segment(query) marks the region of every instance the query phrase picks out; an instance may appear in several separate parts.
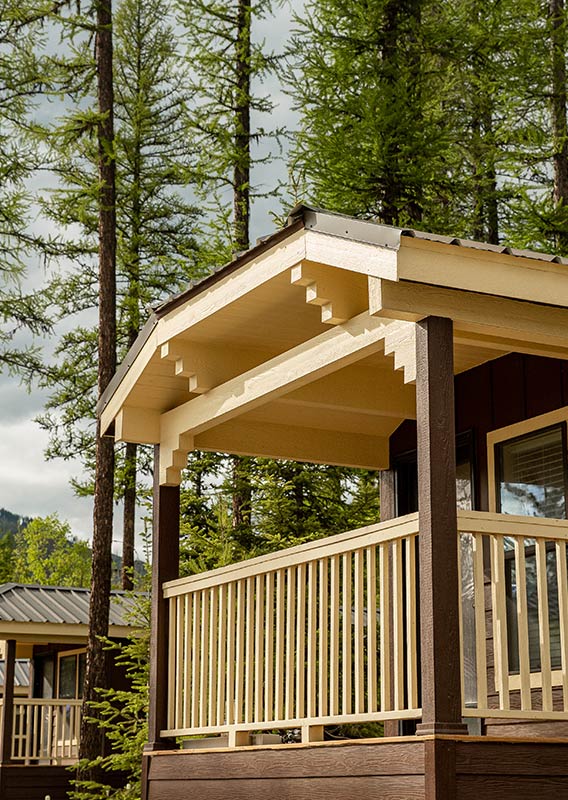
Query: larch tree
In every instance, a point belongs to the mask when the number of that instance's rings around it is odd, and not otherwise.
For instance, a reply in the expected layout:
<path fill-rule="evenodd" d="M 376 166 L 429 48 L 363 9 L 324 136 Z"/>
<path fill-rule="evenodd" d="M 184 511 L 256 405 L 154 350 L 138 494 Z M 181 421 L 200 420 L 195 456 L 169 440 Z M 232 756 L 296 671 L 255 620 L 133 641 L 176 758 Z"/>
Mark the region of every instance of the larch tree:
<path fill-rule="evenodd" d="M 189 134 L 196 144 L 197 159 L 195 169 L 196 194 L 203 202 L 210 219 L 211 240 L 214 244 L 205 260 L 211 266 L 228 261 L 232 253 L 246 250 L 250 247 L 251 203 L 258 190 L 253 189 L 251 180 L 254 167 L 269 162 L 272 156 L 269 145 L 262 156 L 263 147 L 278 140 L 281 131 L 268 130 L 253 120 L 266 119 L 273 109 L 273 102 L 258 88 L 263 79 L 275 67 L 275 59 L 253 35 L 253 26 L 256 20 L 271 12 L 271 0 L 262 0 L 254 4 L 247 0 L 191 0 L 186 3 L 178 3 L 179 18 L 184 27 L 188 59 L 191 66 L 190 87 L 193 100 L 188 117 Z M 232 505 L 232 523 L 236 536 L 246 543 L 251 538 L 251 500 L 250 459 L 234 456 L 230 458 L 230 478 Z"/>

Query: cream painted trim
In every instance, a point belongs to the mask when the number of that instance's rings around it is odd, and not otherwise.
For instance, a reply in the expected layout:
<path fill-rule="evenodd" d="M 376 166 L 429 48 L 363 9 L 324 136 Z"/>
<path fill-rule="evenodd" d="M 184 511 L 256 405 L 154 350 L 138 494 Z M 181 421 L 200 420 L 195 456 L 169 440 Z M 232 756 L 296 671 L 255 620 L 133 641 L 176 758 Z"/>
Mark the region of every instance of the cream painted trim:
<path fill-rule="evenodd" d="M 488 472 L 488 494 L 490 511 L 496 512 L 496 484 L 495 461 L 495 445 L 504 441 L 514 438 L 563 422 L 568 422 L 568 406 L 558 409 L 487 433 Z M 534 523 L 535 518 L 529 517 Z"/>
<path fill-rule="evenodd" d="M 56 678 L 55 682 L 56 686 L 55 690 L 57 699 L 74 699 L 72 698 L 59 698 L 60 684 L 60 667 L 62 658 L 75 657 L 76 661 L 75 686 L 75 699 L 80 699 L 78 697 L 79 663 L 77 657 L 82 654 L 86 654 L 86 647 L 76 649 L 60 651 L 57 652 Z"/>
<path fill-rule="evenodd" d="M 542 688 L 542 672 L 530 672 L 530 688 L 535 689 Z M 550 672 L 552 686 L 562 686 L 563 684 L 562 669 L 555 669 Z M 520 675 L 516 674 L 509 675 L 509 690 L 521 690 L 521 682 Z"/>
<path fill-rule="evenodd" d="M 398 254 L 398 279 L 430 284 L 472 292 L 526 300 L 532 303 L 543 303 L 564 307 L 568 306 L 568 272 L 565 265 L 482 250 L 405 237 L 401 237 L 401 244 Z"/>
<path fill-rule="evenodd" d="M 385 337 L 395 331 L 406 330 L 413 327 L 412 323 L 380 320 L 365 312 L 343 324 L 331 329 L 171 410 L 161 416 L 160 484 L 179 484 L 181 470 L 185 465 L 188 452 L 193 449 L 195 436 L 243 414 L 248 411 L 345 367 L 381 350 Z M 216 444 L 214 448 L 223 450 L 222 446 Z"/>
<path fill-rule="evenodd" d="M 46 623 L 11 621 L 0 621 L 0 639 L 6 640 L 13 639 L 20 642 L 47 643 L 72 643 L 81 644 L 87 641 L 88 633 L 88 626 L 80 624 Z M 112 638 L 126 638 L 136 633 L 136 628 L 129 626 L 118 626 L 110 625 L 108 635 Z"/>
<path fill-rule="evenodd" d="M 168 598 L 210 587 L 306 563 L 311 560 L 325 558 L 388 541 L 392 541 L 418 533 L 418 512 L 306 543 L 199 574 L 170 581 L 163 584 L 164 597 Z"/>

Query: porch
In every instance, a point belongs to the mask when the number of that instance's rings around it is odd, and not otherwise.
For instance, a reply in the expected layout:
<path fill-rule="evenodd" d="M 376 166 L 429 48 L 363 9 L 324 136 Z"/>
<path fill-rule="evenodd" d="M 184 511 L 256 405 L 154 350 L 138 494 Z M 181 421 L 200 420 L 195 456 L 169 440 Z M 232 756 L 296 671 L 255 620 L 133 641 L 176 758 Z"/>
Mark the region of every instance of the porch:
<path fill-rule="evenodd" d="M 324 741 L 324 726 L 422 719 L 418 585 L 419 515 L 412 514 L 205 573 L 164 583 L 163 592 L 169 603 L 167 727 L 160 732 L 165 738 L 229 734 L 229 746 L 249 745 L 252 731 L 300 729 L 303 742 Z M 568 630 L 567 521 L 513 516 L 473 511 L 458 511 L 461 709 L 462 720 L 477 720 L 470 730 L 481 733 L 488 718 L 568 722 Z M 529 604 L 538 608 L 537 615 L 529 614 Z"/>
<path fill-rule="evenodd" d="M 345 778 L 344 796 L 450 799 L 464 795 L 457 776 L 473 752 L 481 773 L 487 746 L 487 787 L 517 756 L 506 722 L 526 724 L 525 749 L 534 744 L 529 771 L 503 781 L 502 797 L 534 797 L 538 768 L 546 786 L 568 791 L 568 769 L 542 766 L 543 735 L 555 738 L 555 757 L 563 756 L 568 736 L 566 521 L 565 471 L 568 410 L 568 272 L 556 259 L 354 220 L 303 207 L 294 211 L 285 227 L 202 282 L 158 307 L 102 398 L 98 411 L 102 431 L 120 441 L 155 445 L 149 739 L 144 760 L 144 796 L 153 800 L 186 796 L 190 788 L 206 799 L 225 795 L 337 798 L 341 781 L 324 782 L 324 766 L 335 759 Z M 179 511 L 181 474 L 191 450 L 209 450 L 378 470 L 381 474 L 381 521 L 364 528 L 189 578 L 179 578 Z M 517 517 L 498 495 L 504 485 L 544 486 L 541 476 L 518 477 L 515 464 L 496 486 L 491 435 L 499 435 L 504 449 L 517 434 L 506 427 L 527 422 L 549 432 L 555 464 L 550 506 Z M 249 749 L 251 732 L 300 729 L 302 743 Z M 328 743 L 331 728 L 375 724 L 373 743 Z M 458 442 L 471 433 L 469 508 L 458 508 L 456 482 L 465 480 Z M 180 739 L 226 734 L 229 747 L 210 753 L 179 749 Z M 413 760 L 406 788 L 400 785 L 401 752 Z M 493 751 L 492 736 L 474 736 L 487 731 L 509 734 Z"/>

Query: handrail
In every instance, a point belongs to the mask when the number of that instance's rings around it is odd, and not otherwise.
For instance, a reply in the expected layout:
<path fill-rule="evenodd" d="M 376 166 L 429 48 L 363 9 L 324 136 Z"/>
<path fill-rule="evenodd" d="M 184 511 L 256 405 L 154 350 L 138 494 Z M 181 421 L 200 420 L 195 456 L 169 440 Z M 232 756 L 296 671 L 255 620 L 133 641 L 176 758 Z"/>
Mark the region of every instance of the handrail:
<path fill-rule="evenodd" d="M 568 520 L 466 511 L 458 514 L 461 562 L 462 681 L 465 691 L 463 715 L 469 717 L 520 719 L 568 720 L 568 564 L 567 560 Z M 468 657 L 463 654 L 464 646 L 469 648 Z M 490 635 L 493 647 L 486 646 Z M 485 591 L 488 582 L 492 591 Z"/>
<path fill-rule="evenodd" d="M 418 512 L 320 539 L 319 539 L 202 573 L 163 583 L 163 597 L 170 598 L 203 588 L 217 586 L 236 580 L 240 580 L 308 562 L 312 560 L 340 554 L 348 550 L 354 550 L 391 541 L 417 532 L 418 520 Z"/>
<path fill-rule="evenodd" d="M 58 698 L 31 698 L 18 696 L 14 698 L 14 705 L 31 706 L 78 707 L 82 705 L 83 701 L 80 699 L 70 698 L 72 699 Z"/>
<path fill-rule="evenodd" d="M 13 703 L 12 743 L 11 758 L 17 762 L 47 764 L 55 764 L 72 763 L 78 760 L 82 699 L 50 698 L 37 698 L 15 697 Z"/>
<path fill-rule="evenodd" d="M 163 591 L 169 602 L 169 627 L 168 726 L 164 736 L 183 736 L 228 731 L 231 744 L 246 743 L 251 730 L 299 727 L 306 742 L 323 737 L 323 725 L 420 718 L 421 714 L 419 695 L 416 573 L 418 514 L 414 514 L 319 540 L 166 584 Z"/>

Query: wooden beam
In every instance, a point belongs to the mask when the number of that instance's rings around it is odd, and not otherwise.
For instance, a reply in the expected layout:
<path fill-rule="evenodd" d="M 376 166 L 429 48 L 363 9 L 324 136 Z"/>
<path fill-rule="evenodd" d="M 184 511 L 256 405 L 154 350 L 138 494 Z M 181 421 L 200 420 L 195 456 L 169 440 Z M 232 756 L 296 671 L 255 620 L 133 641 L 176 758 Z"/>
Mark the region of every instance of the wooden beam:
<path fill-rule="evenodd" d="M 0 765 L 7 764 L 11 761 L 12 746 L 14 686 L 16 642 L 14 639 L 9 639 L 6 643 L 4 678 L 3 699 L 1 719 L 0 740 Z"/>
<path fill-rule="evenodd" d="M 349 412 L 329 406 L 312 404 L 282 398 L 273 401 L 248 413 L 244 421 L 258 422 L 295 427 L 311 430 L 326 430 L 335 432 L 339 436 L 348 433 L 385 438 L 390 436 L 402 421 L 403 416 L 395 417 L 353 411 Z M 305 435 L 311 435 L 305 431 Z"/>
<path fill-rule="evenodd" d="M 566 307 L 568 295 L 568 273 L 565 265 L 537 259 L 517 257 L 485 250 L 458 246 L 406 237 L 402 237 L 398 255 L 398 277 L 390 280 L 411 281 L 489 295 Z"/>
<path fill-rule="evenodd" d="M 454 323 L 454 339 L 473 346 L 489 347 L 492 339 L 504 352 L 513 348 L 521 351 L 526 344 L 534 353 L 535 345 L 539 345 L 538 354 L 568 357 L 568 309 L 481 294 L 481 280 L 478 284 L 478 292 L 468 292 L 436 286 L 404 281 L 394 282 L 369 278 L 369 313 L 379 316 L 416 322 L 426 316 L 440 316 L 451 318 Z M 484 337 L 476 342 L 475 333 Z"/>
<path fill-rule="evenodd" d="M 453 350 L 452 320 L 436 317 L 430 317 L 417 324 L 417 414 L 420 572 L 420 630 L 421 636 L 422 722 L 416 731 L 422 734 L 466 733 L 466 729 L 462 722 L 459 609 L 458 538 L 457 522 Z"/>
<path fill-rule="evenodd" d="M 335 372 L 290 393 L 281 398 L 282 402 L 292 402 L 344 411 L 348 413 L 364 413 L 408 419 L 414 419 L 416 414 L 415 387 L 404 384 L 401 374 L 393 371 L 391 359 L 385 359 L 385 367 L 353 365 Z"/>
<path fill-rule="evenodd" d="M 388 437 L 365 436 L 358 434 L 342 433 L 326 430 L 313 430 L 308 432 L 306 428 L 252 421 L 237 420 L 227 422 L 196 436 L 194 443 L 196 449 L 227 452 L 239 455 L 244 455 L 291 459 L 301 461 L 368 469 L 380 469 L 388 466 Z"/>
<path fill-rule="evenodd" d="M 366 282 L 363 276 L 344 270 L 305 261 L 291 269 L 291 281 L 293 285 L 305 287 L 306 303 L 321 306 L 321 321 L 328 324 L 340 324 L 361 313 L 368 308 L 368 297 Z"/>
<path fill-rule="evenodd" d="M 275 353 L 255 349 L 222 347 L 184 340 L 174 339 L 163 344 L 160 350 L 161 358 L 167 361 L 174 361 L 175 376 L 188 378 L 188 390 L 193 393 L 201 394 L 254 367 L 273 357 Z"/>
<path fill-rule="evenodd" d="M 157 445 L 154 450 L 154 473 L 152 557 L 150 668 L 149 685 L 148 733 L 148 743 L 145 748 L 146 752 L 176 747 L 176 741 L 162 738 L 161 731 L 167 729 L 168 661 L 169 610 L 168 601 L 164 598 L 162 586 L 167 581 L 174 580 L 179 577 L 179 530 L 180 496 L 179 486 L 161 486 L 159 481 L 160 467 L 160 449 Z"/>
<path fill-rule="evenodd" d="M 160 415 L 158 411 L 153 409 L 139 408 L 135 408 L 123 406 L 116 417 L 115 426 L 115 441 L 120 442 L 129 442 L 143 444 L 159 444 L 160 440 Z"/>
<path fill-rule="evenodd" d="M 298 346 L 182 405 L 162 415 L 161 422 L 161 439 L 163 464 L 161 481 L 165 481 L 166 470 L 172 466 L 179 451 L 185 459 L 188 450 L 178 441 L 181 436 L 195 436 L 305 385 L 382 349 L 385 335 L 400 323 L 381 321 L 364 313 L 346 323 L 322 334 Z"/>

